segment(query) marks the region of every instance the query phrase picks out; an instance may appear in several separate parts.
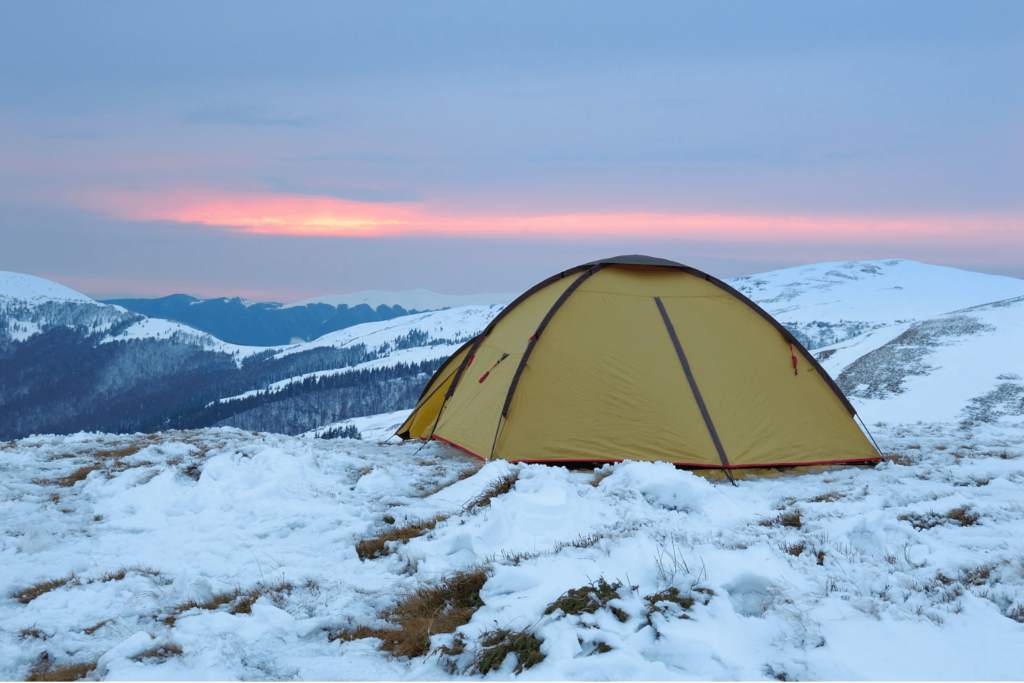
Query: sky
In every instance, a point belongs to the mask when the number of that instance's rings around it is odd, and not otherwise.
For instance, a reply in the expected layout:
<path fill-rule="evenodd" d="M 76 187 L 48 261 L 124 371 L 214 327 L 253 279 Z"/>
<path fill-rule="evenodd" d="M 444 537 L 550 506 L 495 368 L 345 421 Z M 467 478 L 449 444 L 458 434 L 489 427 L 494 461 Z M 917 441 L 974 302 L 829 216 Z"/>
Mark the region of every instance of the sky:
<path fill-rule="evenodd" d="M 544 2 L 3 2 L 0 14 L 0 269 L 47 277 L 94 296 L 155 296 L 176 293 L 283 301 L 372 289 L 399 291 L 421 287 L 444 293 L 519 292 L 551 274 L 603 256 L 639 252 L 679 261 L 725 278 L 819 261 L 904 258 L 1024 279 L 1024 2 Z"/>

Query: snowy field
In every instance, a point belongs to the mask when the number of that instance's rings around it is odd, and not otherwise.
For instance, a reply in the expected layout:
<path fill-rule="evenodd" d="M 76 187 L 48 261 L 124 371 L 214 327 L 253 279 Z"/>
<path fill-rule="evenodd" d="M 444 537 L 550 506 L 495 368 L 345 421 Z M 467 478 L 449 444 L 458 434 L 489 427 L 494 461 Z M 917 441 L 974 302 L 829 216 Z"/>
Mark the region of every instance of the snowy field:
<path fill-rule="evenodd" d="M 622 463 L 596 472 L 478 462 L 441 444 L 418 446 L 252 434 L 228 429 L 134 437 L 88 434 L 31 438 L 2 446 L 0 492 L 0 679 L 22 679 L 78 663 L 91 679 L 443 679 L 492 666 L 488 679 L 513 679 L 520 656 L 496 657 L 504 631 L 532 647 L 518 679 L 1020 679 L 1024 665 L 1024 422 L 1003 420 L 966 430 L 936 423 L 873 428 L 889 460 L 873 470 L 852 468 L 743 480 L 736 487 L 653 463 Z M 381 650 L 400 606 L 447 576 L 482 570 L 486 577 L 456 634 L 434 634 L 423 655 L 405 658 Z M 360 559 L 356 545 L 390 530 L 447 515 L 416 538 L 382 544 L 376 557 Z M 486 501 L 479 497 L 496 481 L 511 489 Z"/>

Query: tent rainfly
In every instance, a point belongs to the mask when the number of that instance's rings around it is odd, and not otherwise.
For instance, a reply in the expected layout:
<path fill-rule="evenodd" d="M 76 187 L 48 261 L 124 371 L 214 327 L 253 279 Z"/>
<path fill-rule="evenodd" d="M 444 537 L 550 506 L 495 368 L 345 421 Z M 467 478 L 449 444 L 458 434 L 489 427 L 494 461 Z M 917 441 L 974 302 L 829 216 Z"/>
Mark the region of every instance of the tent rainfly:
<path fill-rule="evenodd" d="M 624 459 L 664 461 L 687 467 L 721 469 L 879 462 L 880 455 L 854 421 L 856 411 L 823 368 L 779 322 L 731 286 L 694 268 L 663 259 L 634 255 L 604 259 L 566 270 L 534 286 L 501 311 L 480 334 L 454 353 L 432 377 L 412 413 L 396 434 L 401 438 L 437 439 L 486 460 L 553 463 L 619 461 Z"/>

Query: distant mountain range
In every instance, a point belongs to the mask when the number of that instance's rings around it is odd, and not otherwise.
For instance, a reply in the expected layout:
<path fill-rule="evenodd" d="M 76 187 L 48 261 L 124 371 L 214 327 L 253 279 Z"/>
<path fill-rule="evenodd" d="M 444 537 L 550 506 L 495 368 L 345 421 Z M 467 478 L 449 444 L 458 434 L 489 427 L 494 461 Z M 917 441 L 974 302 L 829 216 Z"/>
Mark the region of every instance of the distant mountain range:
<path fill-rule="evenodd" d="M 180 294 L 154 299 L 118 299 L 104 300 L 100 303 L 120 306 L 128 310 L 151 317 L 171 320 L 183 323 L 230 343 L 253 346 L 272 346 L 310 341 L 330 333 L 363 323 L 384 321 L 425 311 L 473 305 L 507 304 L 514 296 L 497 294 L 467 295 L 443 295 L 419 289 L 406 292 L 366 291 L 343 295 L 324 296 L 290 304 L 256 303 L 239 298 L 200 299 Z"/>
<path fill-rule="evenodd" d="M 246 346 L 228 343 L 202 329 L 95 301 L 57 283 L 15 273 L 0 273 L 0 440 L 10 440 L 34 433 L 87 431 L 132 432 L 220 425 L 291 434 L 353 434 L 355 428 L 385 429 L 411 407 L 427 379 L 446 357 L 484 328 L 503 305 L 476 305 L 405 315 L 403 306 L 378 304 L 391 318 L 346 327 L 300 344 Z M 961 420 L 963 424 L 1024 416 L 1024 281 L 899 260 L 818 264 L 729 280 L 789 328 L 819 359 L 867 420 Z M 311 314 L 322 309 L 377 312 L 368 305 L 301 303 L 288 307 L 233 300 L 199 300 L 183 297 L 175 305 L 212 312 L 269 306 L 267 316 L 293 311 L 314 330 Z"/>

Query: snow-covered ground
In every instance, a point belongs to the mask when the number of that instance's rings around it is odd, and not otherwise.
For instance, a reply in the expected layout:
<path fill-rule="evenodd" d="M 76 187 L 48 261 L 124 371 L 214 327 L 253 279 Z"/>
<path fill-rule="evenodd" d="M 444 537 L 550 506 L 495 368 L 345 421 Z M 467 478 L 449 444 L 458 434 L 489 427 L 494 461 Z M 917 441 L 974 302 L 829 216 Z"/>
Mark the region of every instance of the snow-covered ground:
<path fill-rule="evenodd" d="M 460 569 L 483 566 L 489 575 L 480 593 L 483 605 L 460 630 L 467 649 L 453 663 L 460 672 L 471 666 L 485 632 L 497 628 L 528 631 L 542 641 L 543 661 L 519 675 L 524 679 L 992 679 L 1018 679 L 1024 668 L 1024 423 L 1004 421 L 966 431 L 939 424 L 875 428 L 883 449 L 893 460 L 873 469 L 845 469 L 739 481 L 738 488 L 655 463 L 624 463 L 593 472 L 492 462 L 460 481 L 480 465 L 448 447 L 257 435 L 226 429 L 143 437 L 86 434 L 25 439 L 1 450 L 0 552 L 0 679 L 17 679 L 50 665 L 100 661 L 90 676 L 107 680 L 202 679 L 438 679 L 450 676 L 439 653 L 407 660 L 381 652 L 378 639 L 330 639 L 359 626 L 382 627 L 379 615 L 411 591 Z M 452 515 L 432 531 L 377 559 L 360 560 L 354 546 L 382 530 L 441 514 Z M 592 614 L 544 613 L 561 594 L 601 580 L 620 585 L 617 598 Z M 471 511 L 465 506 L 492 482 L 512 472 L 518 476 L 512 490 Z M 246 611 L 235 602 L 188 608 L 227 590 L 242 596 L 259 587 L 265 591 Z M 688 609 L 644 599 L 670 588 L 699 599 Z M 73 574 L 74 578 L 34 597 L 21 591 Z M 492 678 L 511 679 L 516 658 L 510 655 Z M 453 635 L 435 635 L 432 646 L 452 645 Z"/>
<path fill-rule="evenodd" d="M 473 674 L 496 628 L 535 636 L 544 659 L 517 676 L 524 679 L 1020 679 L 1024 666 L 1024 302 L 1021 282 L 901 261 L 809 266 L 792 277 L 777 273 L 734 282 L 780 319 L 820 333 L 815 353 L 849 394 L 888 458 L 878 468 L 800 472 L 741 480 L 736 487 L 656 463 L 626 462 L 595 472 L 497 462 L 484 465 L 445 445 L 385 442 L 407 412 L 354 419 L 363 441 L 280 436 L 219 429 L 145 436 L 82 435 L 34 437 L 0 446 L 0 678 L 22 678 L 70 663 L 94 664 L 93 679 L 439 679 Z M 487 572 L 474 615 L 454 634 L 433 635 L 429 654 L 406 659 L 386 652 L 387 612 L 416 591 L 472 567 Z M 313 344 L 390 349 L 387 363 L 412 353 L 444 352 L 483 327 L 499 308 L 477 306 L 349 328 Z M 441 515 L 447 518 L 406 543 L 391 540 L 383 557 L 360 559 L 356 545 L 392 529 Z M 569 590 L 606 584 L 618 594 L 577 615 L 549 607 Z M 469 503 L 502 478 L 512 487 L 483 506 Z M 510 654 L 489 679 L 513 679 L 518 658 Z M 417 347 L 395 349 L 415 331 Z"/>

